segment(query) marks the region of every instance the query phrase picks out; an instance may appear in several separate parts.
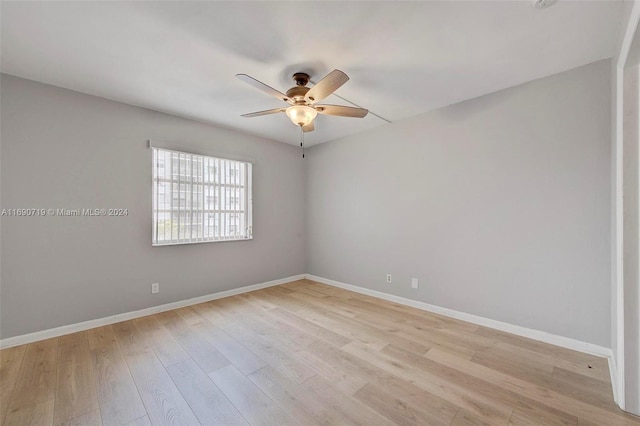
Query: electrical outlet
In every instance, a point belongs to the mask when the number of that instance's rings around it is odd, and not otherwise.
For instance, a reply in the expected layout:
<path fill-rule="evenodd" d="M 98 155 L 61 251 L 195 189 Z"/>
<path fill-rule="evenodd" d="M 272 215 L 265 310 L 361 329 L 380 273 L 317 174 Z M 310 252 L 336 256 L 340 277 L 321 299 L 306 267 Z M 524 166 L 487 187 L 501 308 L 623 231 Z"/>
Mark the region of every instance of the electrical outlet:
<path fill-rule="evenodd" d="M 391 283 L 392 282 L 392 278 L 391 274 L 387 274 L 386 277 L 386 281 L 387 283 Z"/>
<path fill-rule="evenodd" d="M 417 289 L 418 287 L 418 279 L 416 278 L 412 278 L 411 281 L 411 286 L 413 289 Z"/>
<path fill-rule="evenodd" d="M 159 293 L 160 289 L 159 288 L 159 283 L 152 283 L 151 286 L 151 293 L 154 294 Z"/>

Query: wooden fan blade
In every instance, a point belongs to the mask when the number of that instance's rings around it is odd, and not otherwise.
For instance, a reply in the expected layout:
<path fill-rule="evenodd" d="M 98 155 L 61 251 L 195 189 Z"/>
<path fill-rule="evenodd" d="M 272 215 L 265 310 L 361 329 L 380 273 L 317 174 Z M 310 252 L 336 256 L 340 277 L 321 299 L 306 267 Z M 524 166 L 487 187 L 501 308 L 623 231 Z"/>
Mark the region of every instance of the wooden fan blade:
<path fill-rule="evenodd" d="M 327 97 L 349 80 L 349 77 L 342 71 L 335 69 L 321 80 L 306 93 L 305 98 L 311 105 L 322 100 Z"/>
<path fill-rule="evenodd" d="M 367 109 L 351 107 L 335 105 L 316 105 L 315 108 L 318 113 L 335 116 L 352 117 L 357 118 L 361 118 L 365 117 L 368 113 Z"/>
<path fill-rule="evenodd" d="M 314 131 L 314 123 L 313 121 L 307 125 L 302 127 L 303 132 L 309 132 Z"/>
<path fill-rule="evenodd" d="M 236 77 L 254 87 L 272 96 L 289 103 L 293 105 L 293 101 L 288 96 L 273 88 L 257 80 L 252 77 L 245 74 L 236 74 Z"/>
<path fill-rule="evenodd" d="M 243 117 L 248 118 L 260 116 L 265 115 L 274 114 L 279 112 L 283 112 L 287 109 L 285 108 L 275 108 L 277 109 L 273 109 L 256 112 L 240 115 Z"/>

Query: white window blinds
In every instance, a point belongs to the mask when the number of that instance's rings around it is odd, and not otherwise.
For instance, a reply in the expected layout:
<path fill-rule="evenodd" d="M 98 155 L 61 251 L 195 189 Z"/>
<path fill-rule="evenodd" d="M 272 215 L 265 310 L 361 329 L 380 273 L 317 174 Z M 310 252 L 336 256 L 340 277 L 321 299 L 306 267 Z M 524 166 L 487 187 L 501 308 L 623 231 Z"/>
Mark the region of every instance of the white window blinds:
<path fill-rule="evenodd" d="M 152 147 L 153 153 L 153 227 L 152 245 L 165 245 L 220 241 L 232 241 L 252 238 L 252 202 L 251 187 L 252 163 L 205 156 Z"/>

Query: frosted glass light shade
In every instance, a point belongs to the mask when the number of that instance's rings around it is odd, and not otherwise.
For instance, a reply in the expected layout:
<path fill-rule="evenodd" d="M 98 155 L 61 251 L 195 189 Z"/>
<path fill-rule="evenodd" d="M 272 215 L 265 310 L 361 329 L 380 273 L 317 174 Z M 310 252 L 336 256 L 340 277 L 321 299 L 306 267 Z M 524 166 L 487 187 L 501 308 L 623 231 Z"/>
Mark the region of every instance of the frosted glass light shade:
<path fill-rule="evenodd" d="M 317 114 L 317 111 L 313 108 L 303 105 L 295 105 L 287 108 L 286 113 L 287 115 L 295 125 L 303 127 L 307 125 L 313 121 Z"/>

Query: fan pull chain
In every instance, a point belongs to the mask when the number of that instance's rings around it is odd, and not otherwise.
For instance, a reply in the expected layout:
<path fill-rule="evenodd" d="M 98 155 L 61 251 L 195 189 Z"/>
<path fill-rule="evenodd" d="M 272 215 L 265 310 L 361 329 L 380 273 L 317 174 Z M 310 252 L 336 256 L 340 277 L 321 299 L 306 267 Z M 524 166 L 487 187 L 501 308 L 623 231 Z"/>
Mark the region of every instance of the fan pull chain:
<path fill-rule="evenodd" d="M 302 126 L 300 126 L 301 134 L 301 141 L 300 145 L 302 149 L 302 156 L 303 160 L 305 158 L 304 149 L 304 132 L 302 128 Z"/>

